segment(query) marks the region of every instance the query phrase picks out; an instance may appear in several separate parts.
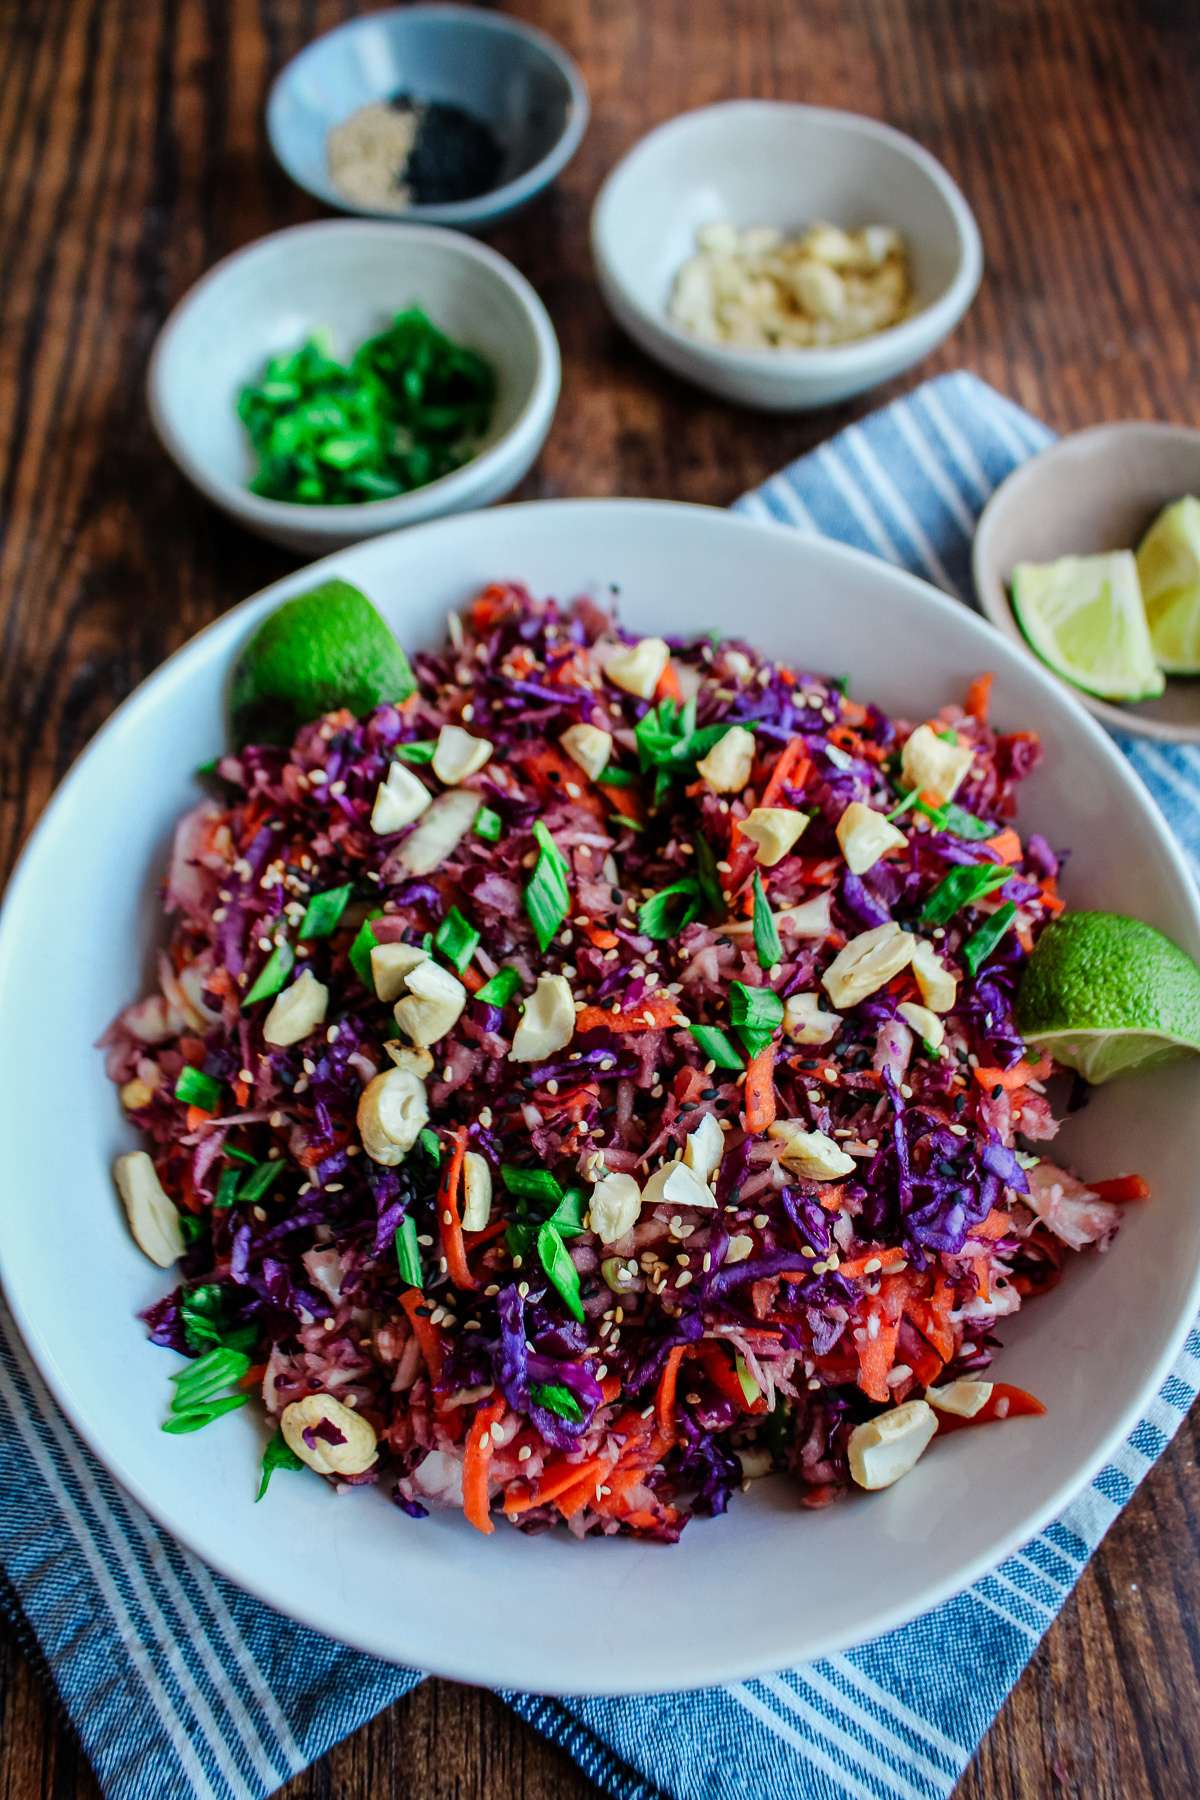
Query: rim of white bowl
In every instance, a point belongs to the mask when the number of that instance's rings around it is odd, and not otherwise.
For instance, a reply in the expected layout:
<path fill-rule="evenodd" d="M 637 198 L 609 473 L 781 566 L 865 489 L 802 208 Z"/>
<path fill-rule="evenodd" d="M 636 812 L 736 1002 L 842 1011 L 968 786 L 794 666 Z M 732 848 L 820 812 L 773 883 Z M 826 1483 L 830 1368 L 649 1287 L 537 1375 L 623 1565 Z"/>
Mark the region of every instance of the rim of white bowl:
<path fill-rule="evenodd" d="M 386 1636 L 359 1624 L 349 1633 L 320 1588 L 314 1589 L 303 1612 L 270 1579 L 249 1580 L 235 1559 L 214 1548 L 203 1532 L 184 1525 L 113 1456 L 94 1422 L 76 1406 L 51 1350 L 34 1327 L 5 1269 L 5 1247 L 0 1241 L 0 1285 L 25 1344 L 55 1400 L 80 1437 L 128 1493 L 177 1540 L 242 1589 L 287 1615 L 371 1654 L 397 1661 L 397 1646 Z M 870 1637 L 882 1635 L 967 1589 L 1055 1519 L 1106 1464 L 1135 1427 L 1175 1363 L 1200 1303 L 1200 1265 L 1196 1266 L 1186 1300 L 1161 1352 L 1144 1374 L 1136 1395 L 1111 1424 L 1097 1447 L 1041 1506 L 954 1572 L 929 1585 L 918 1603 L 896 1603 L 871 1620 Z M 270 595 L 302 578 L 335 569 L 342 553 L 334 553 L 268 584 L 201 629 L 140 682 L 105 721 L 59 783 L 19 854 L 0 908 L 0 966 L 8 952 L 6 930 L 18 892 L 29 878 L 42 838 L 52 831 L 66 792 L 82 780 L 98 740 L 120 727 L 151 683 L 180 679 L 201 641 L 237 636 L 235 621 L 249 618 Z M 1028 671 L 1068 710 L 1092 755 L 1125 796 L 1151 814 L 1182 891 L 1200 927 L 1200 901 L 1182 852 L 1154 797 L 1105 731 L 1049 673 L 1033 664 Z M 521 511 L 575 508 L 688 513 L 720 518 L 733 530 L 798 538 L 794 528 L 772 520 L 750 519 L 717 507 L 650 499 L 596 498 L 522 502 Z M 853 566 L 886 570 L 886 578 L 918 591 L 926 603 L 961 615 L 983 643 L 994 640 L 994 627 L 924 579 L 857 548 L 822 537 L 820 548 Z M 671 1684 L 686 1689 L 751 1678 L 783 1663 L 790 1653 L 782 1643 L 763 1660 L 747 1654 L 689 1657 L 687 1672 Z M 471 1647 L 460 1656 L 427 1662 L 416 1640 L 399 1653 L 400 1660 L 418 1662 L 430 1675 L 496 1686 L 495 1664 Z M 867 1641 L 859 1630 L 829 1630 L 804 1652 L 811 1661 Z M 595 1686 L 566 1676 L 531 1691 L 568 1695 L 592 1693 Z M 647 1680 L 621 1682 L 605 1691 L 615 1697 L 663 1692 Z M 416 529 L 447 529 L 448 520 L 429 520 Z"/>
<path fill-rule="evenodd" d="M 611 286 L 631 313 L 650 331 L 713 370 L 758 373 L 767 368 L 791 375 L 833 376 L 877 360 L 883 352 L 888 362 L 911 351 L 914 358 L 953 328 L 973 300 L 983 273 L 982 242 L 977 222 L 965 196 L 943 165 L 912 137 L 880 121 L 846 110 L 775 100 L 731 100 L 682 113 L 647 133 L 611 168 L 598 193 L 591 212 L 591 249 L 602 283 Z M 736 347 L 710 343 L 677 327 L 665 312 L 644 305 L 619 276 L 607 245 L 615 239 L 608 220 L 614 187 L 644 155 L 672 135 L 684 135 L 701 118 L 735 112 L 803 114 L 832 126 L 885 143 L 916 166 L 944 200 L 952 217 L 958 241 L 958 264 L 950 283 L 935 300 L 891 327 L 843 344 L 815 347 Z"/>
<path fill-rule="evenodd" d="M 266 111 L 267 138 L 278 164 L 295 184 L 316 199 L 344 213 L 401 224 L 469 227 L 482 225 L 518 207 L 556 179 L 577 151 L 590 120 L 590 101 L 581 70 L 569 53 L 543 30 L 511 17 L 486 13 L 475 7 L 441 3 L 406 7 L 391 7 L 350 19 L 308 42 L 279 72 L 269 90 Z M 544 53 L 564 80 L 570 98 L 563 132 L 542 158 L 516 178 L 471 199 L 437 205 L 415 206 L 399 211 L 354 205 L 329 181 L 312 181 L 302 175 L 287 151 L 287 138 L 279 131 L 277 114 L 285 83 L 302 61 L 316 57 L 331 40 L 393 18 L 407 22 L 415 18 L 441 18 L 474 29 L 517 38 Z"/>
<path fill-rule="evenodd" d="M 561 359 L 557 338 L 547 310 L 527 279 L 501 254 L 449 228 L 430 225 L 410 227 L 402 236 L 386 225 L 367 219 L 339 219 L 294 226 L 263 236 L 224 257 L 194 283 L 172 309 L 156 337 L 147 366 L 146 389 L 151 420 L 163 446 L 184 475 L 207 499 L 243 522 L 264 528 L 354 535 L 356 525 L 363 524 L 363 535 L 426 521 L 455 507 L 456 500 L 470 500 L 482 482 L 549 428 L 561 389 Z M 489 271 L 516 298 L 531 332 L 536 360 L 534 379 L 526 401 L 507 432 L 459 468 L 406 494 L 347 505 L 308 505 L 265 498 L 218 473 L 194 453 L 186 436 L 178 431 L 161 399 L 163 370 L 177 333 L 195 304 L 229 275 L 235 265 L 270 254 L 284 241 L 325 240 L 328 255 L 331 240 L 376 237 L 402 258 L 414 243 L 432 243 Z"/>

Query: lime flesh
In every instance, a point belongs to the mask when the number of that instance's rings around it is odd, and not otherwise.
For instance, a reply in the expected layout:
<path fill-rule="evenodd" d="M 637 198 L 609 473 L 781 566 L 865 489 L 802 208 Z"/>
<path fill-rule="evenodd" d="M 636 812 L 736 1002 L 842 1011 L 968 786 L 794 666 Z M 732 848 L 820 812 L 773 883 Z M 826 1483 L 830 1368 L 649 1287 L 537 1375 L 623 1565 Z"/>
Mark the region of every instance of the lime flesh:
<path fill-rule="evenodd" d="M 236 742 L 289 743 L 301 725 L 341 706 L 360 716 L 384 702 L 404 699 L 416 686 L 409 660 L 378 612 L 360 591 L 336 577 L 285 602 L 260 625 L 242 651 L 232 673 L 230 699 L 232 727 Z"/>
<path fill-rule="evenodd" d="M 1141 921 L 1109 912 L 1071 912 L 1046 927 L 1025 970 L 1017 1001 L 1017 1025 L 1026 1039 L 1097 1086 L 1121 1073 L 1150 1068 L 1200 1051 L 1200 969 L 1189 955 L 1157 929 Z"/>
<path fill-rule="evenodd" d="M 1098 555 L 1064 557 L 1051 564 L 1019 564 L 1012 577 L 1012 602 L 1020 627 L 1036 653 L 1059 674 L 1088 693 L 1108 699 L 1134 701 L 1161 695 L 1166 683 L 1153 654 L 1133 553 L 1122 551 Z"/>
<path fill-rule="evenodd" d="M 1188 496 L 1165 508 L 1145 535 L 1135 557 L 1153 650 L 1159 665 L 1170 674 L 1200 675 L 1200 500 Z"/>

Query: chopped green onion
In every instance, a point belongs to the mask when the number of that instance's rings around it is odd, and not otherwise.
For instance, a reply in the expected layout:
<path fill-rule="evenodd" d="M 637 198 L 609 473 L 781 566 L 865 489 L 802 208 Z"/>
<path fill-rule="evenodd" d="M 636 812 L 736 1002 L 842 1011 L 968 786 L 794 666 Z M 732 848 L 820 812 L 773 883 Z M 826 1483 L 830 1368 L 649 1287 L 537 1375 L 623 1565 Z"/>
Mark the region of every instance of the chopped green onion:
<path fill-rule="evenodd" d="M 550 1217 L 550 1221 L 564 1238 L 579 1233 L 583 1230 L 583 1215 L 586 1197 L 583 1188 L 573 1187 L 568 1189 Z"/>
<path fill-rule="evenodd" d="M 434 938 L 431 932 L 426 931 L 422 937 L 421 947 L 427 955 L 431 955 L 434 947 Z"/>
<path fill-rule="evenodd" d="M 227 1300 L 221 1287 L 214 1283 L 204 1283 L 195 1288 L 180 1302 L 180 1317 L 186 1340 L 192 1348 L 199 1348 L 201 1344 L 218 1344 L 223 1340 L 222 1318 Z"/>
<path fill-rule="evenodd" d="M 209 1400 L 222 1389 L 243 1378 L 250 1368 L 250 1357 L 225 1345 L 219 1345 L 169 1376 L 176 1390 L 172 1405 L 178 1409 Z"/>
<path fill-rule="evenodd" d="M 396 1229 L 394 1241 L 401 1278 L 411 1287 L 421 1289 L 423 1285 L 423 1275 L 415 1220 L 409 1214 Z"/>
<path fill-rule="evenodd" d="M 569 913 L 570 899 L 567 874 L 569 864 L 542 821 L 537 820 L 532 829 L 540 852 L 533 874 L 524 891 L 525 910 L 533 926 L 541 951 L 546 951 Z"/>
<path fill-rule="evenodd" d="M 252 986 L 243 999 L 242 1004 L 244 1008 L 277 994 L 282 988 L 294 964 L 294 953 L 290 944 L 286 942 L 276 945 Z"/>
<path fill-rule="evenodd" d="M 509 1002 L 522 985 L 522 977 L 516 969 L 510 966 L 505 966 L 480 987 L 472 998 L 476 1001 L 495 1007 L 503 1007 Z"/>
<path fill-rule="evenodd" d="M 715 1063 L 717 1067 L 729 1070 L 741 1070 L 744 1066 L 744 1059 L 736 1046 L 723 1029 L 701 1024 L 692 1024 L 689 1029 L 707 1059 Z"/>
<path fill-rule="evenodd" d="M 431 763 L 437 749 L 437 741 L 432 739 L 400 744 L 395 747 L 395 755 L 407 763 L 418 765 Z"/>
<path fill-rule="evenodd" d="M 212 757 L 214 758 L 196 767 L 195 774 L 199 777 L 206 777 L 215 774 L 219 765 L 220 757 Z"/>
<path fill-rule="evenodd" d="M 217 1209 L 226 1209 L 232 1207 L 236 1198 L 238 1185 L 241 1178 L 240 1173 L 236 1168 L 227 1168 L 222 1172 L 213 1204 Z"/>
<path fill-rule="evenodd" d="M 1009 867 L 988 862 L 957 866 L 932 890 L 920 914 L 921 921 L 936 924 L 945 924 L 964 906 L 971 904 L 1004 884 L 1013 873 Z"/>
<path fill-rule="evenodd" d="M 531 1255 L 534 1247 L 537 1227 L 527 1223 L 515 1223 L 508 1226 L 505 1232 L 505 1242 L 510 1254 L 514 1259 L 520 1257 L 523 1261 Z"/>
<path fill-rule="evenodd" d="M 224 1154 L 229 1158 L 242 1162 L 251 1166 L 256 1166 L 256 1158 L 247 1152 L 233 1147 L 227 1143 L 224 1147 Z"/>
<path fill-rule="evenodd" d="M 502 821 L 499 815 L 489 807 L 481 806 L 474 822 L 473 828 L 475 835 L 488 842 L 497 842 L 502 834 Z"/>
<path fill-rule="evenodd" d="M 903 795 L 898 805 L 885 815 L 888 822 L 893 822 L 900 817 L 917 802 L 919 795 L 919 789 L 914 788 Z"/>
<path fill-rule="evenodd" d="M 756 1379 L 750 1372 L 741 1353 L 735 1351 L 735 1371 L 745 1399 L 747 1406 L 753 1406 L 761 1396 L 761 1389 Z"/>
<path fill-rule="evenodd" d="M 283 1164 L 281 1160 L 269 1160 L 256 1166 L 245 1178 L 238 1196 L 239 1203 L 252 1204 L 262 1199 L 278 1177 L 283 1173 Z"/>
<path fill-rule="evenodd" d="M 375 992 L 371 961 L 371 952 L 378 944 L 372 926 L 373 919 L 379 917 L 381 909 L 376 909 L 362 924 L 349 950 L 349 960 L 360 981 L 373 993 Z"/>
<path fill-rule="evenodd" d="M 301 941 L 329 936 L 335 930 L 350 899 L 353 891 L 353 882 L 311 896 L 297 935 Z"/>
<path fill-rule="evenodd" d="M 609 814 L 607 818 L 609 823 L 618 827 L 631 830 L 636 833 L 642 832 L 645 828 L 640 822 L 626 815 L 614 812 Z"/>
<path fill-rule="evenodd" d="M 195 1106 L 211 1112 L 219 1105 L 223 1084 L 194 1067 L 185 1066 L 179 1074 L 174 1091 L 175 1098 L 185 1104 Z"/>
<path fill-rule="evenodd" d="M 609 764 L 603 769 L 597 779 L 598 785 L 622 788 L 631 787 L 635 785 L 636 778 L 634 774 L 617 766 Z"/>
<path fill-rule="evenodd" d="M 435 1130 L 427 1126 L 419 1133 L 418 1142 L 425 1154 L 431 1158 L 435 1165 L 440 1165 L 442 1153 L 440 1140 Z"/>
<path fill-rule="evenodd" d="M 501 1178 L 508 1192 L 520 1198 L 547 1201 L 556 1206 L 564 1199 L 564 1191 L 556 1177 L 545 1168 L 525 1169 L 505 1164 L 500 1169 Z"/>
<path fill-rule="evenodd" d="M 940 730 L 936 735 L 943 741 L 956 745 L 958 744 L 958 734 L 954 728 L 948 726 Z"/>
<path fill-rule="evenodd" d="M 999 828 L 993 823 L 986 821 L 950 802 L 941 809 L 944 815 L 942 828 L 954 835 L 966 840 L 980 840 L 995 835 Z"/>
<path fill-rule="evenodd" d="M 963 944 L 961 950 L 962 959 L 974 977 L 981 965 L 996 947 L 1011 925 L 1016 914 L 1016 905 L 1011 901 L 1005 901 Z"/>
<path fill-rule="evenodd" d="M 760 869 L 755 868 L 753 885 L 753 934 L 758 963 L 766 971 L 783 961 L 783 952 L 778 930 L 766 893 Z"/>
<path fill-rule="evenodd" d="M 180 1215 L 179 1222 L 184 1241 L 185 1247 L 190 1248 L 199 1243 L 208 1229 L 207 1221 L 189 1213 Z"/>
<path fill-rule="evenodd" d="M 290 1472 L 299 1471 L 304 1466 L 302 1461 L 287 1444 L 281 1429 L 277 1430 L 263 1452 L 260 1484 L 256 1497 L 256 1503 L 265 1496 L 273 1473 L 278 1470 Z"/>
<path fill-rule="evenodd" d="M 462 466 L 478 449 L 492 422 L 497 392 L 496 371 L 486 358 L 443 333 L 418 307 L 397 312 L 380 333 L 359 344 L 345 364 L 333 359 L 329 346 L 314 338 L 267 360 L 237 397 L 236 408 L 254 453 L 255 471 L 249 485 L 252 492 L 288 503 L 336 505 L 393 497 L 420 488 Z"/>
<path fill-rule="evenodd" d="M 671 768 L 660 766 L 655 771 L 655 779 L 651 802 L 653 810 L 657 811 L 663 807 L 670 796 L 675 778 L 675 773 Z"/>
<path fill-rule="evenodd" d="M 457 907 L 452 907 L 439 926 L 434 936 L 434 945 L 459 974 L 467 968 L 480 942 L 480 934 Z"/>
<path fill-rule="evenodd" d="M 251 1397 L 247 1391 L 213 1399 L 198 1405 L 173 1409 L 161 1427 L 162 1431 L 174 1435 L 181 1435 L 203 1428 L 220 1417 L 247 1404 Z"/>
<path fill-rule="evenodd" d="M 709 909 L 720 917 L 726 913 L 726 904 L 713 849 L 705 837 L 698 834 L 692 840 L 695 856 L 696 877 L 699 883 L 701 893 Z"/>
<path fill-rule="evenodd" d="M 730 1009 L 731 1021 L 749 1056 L 754 1057 L 769 1043 L 782 1021 L 784 1009 L 782 1000 L 769 988 L 753 987 L 734 981 L 730 989 Z"/>
<path fill-rule="evenodd" d="M 560 1383 L 534 1383 L 529 1384 L 530 1398 L 536 1405 L 575 1422 L 581 1422 L 584 1417 L 583 1410 L 569 1388 Z"/>
<path fill-rule="evenodd" d="M 700 886 L 698 878 L 687 876 L 651 896 L 638 907 L 638 926 L 641 934 L 660 941 L 673 938 L 698 916 L 701 909 Z"/>
<path fill-rule="evenodd" d="M 586 1322 L 581 1297 L 580 1278 L 559 1231 L 551 1222 L 547 1221 L 540 1227 L 537 1237 L 537 1250 L 543 1269 L 571 1314 L 580 1323 Z"/>

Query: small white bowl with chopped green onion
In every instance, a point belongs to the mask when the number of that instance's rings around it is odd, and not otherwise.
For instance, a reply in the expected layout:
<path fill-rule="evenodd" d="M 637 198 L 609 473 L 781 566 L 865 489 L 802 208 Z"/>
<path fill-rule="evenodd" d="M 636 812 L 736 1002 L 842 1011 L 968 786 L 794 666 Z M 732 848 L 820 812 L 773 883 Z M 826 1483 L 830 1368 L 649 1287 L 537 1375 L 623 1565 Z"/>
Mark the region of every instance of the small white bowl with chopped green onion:
<path fill-rule="evenodd" d="M 553 419 L 561 380 L 558 344 L 547 312 L 526 279 L 499 254 L 457 233 L 433 227 L 395 228 L 370 222 L 329 221 L 288 229 L 261 239 L 217 264 L 176 306 L 156 340 L 148 371 L 148 402 L 157 434 L 179 469 L 205 497 L 253 532 L 307 556 L 320 555 L 385 531 L 488 504 L 513 491 L 537 459 Z"/>

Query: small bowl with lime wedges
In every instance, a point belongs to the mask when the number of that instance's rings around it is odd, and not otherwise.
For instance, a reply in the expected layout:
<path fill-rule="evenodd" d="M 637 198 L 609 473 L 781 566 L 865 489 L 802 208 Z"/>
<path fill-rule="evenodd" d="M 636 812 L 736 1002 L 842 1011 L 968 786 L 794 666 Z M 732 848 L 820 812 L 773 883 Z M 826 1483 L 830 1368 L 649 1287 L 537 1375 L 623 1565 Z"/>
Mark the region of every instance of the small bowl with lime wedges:
<path fill-rule="evenodd" d="M 1200 743 L 1200 430 L 1143 421 L 1098 426 L 1065 438 L 1020 467 L 997 489 L 980 519 L 972 555 L 979 605 L 991 622 L 1053 669 L 1091 712 L 1110 727 L 1172 743 Z"/>

